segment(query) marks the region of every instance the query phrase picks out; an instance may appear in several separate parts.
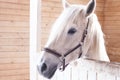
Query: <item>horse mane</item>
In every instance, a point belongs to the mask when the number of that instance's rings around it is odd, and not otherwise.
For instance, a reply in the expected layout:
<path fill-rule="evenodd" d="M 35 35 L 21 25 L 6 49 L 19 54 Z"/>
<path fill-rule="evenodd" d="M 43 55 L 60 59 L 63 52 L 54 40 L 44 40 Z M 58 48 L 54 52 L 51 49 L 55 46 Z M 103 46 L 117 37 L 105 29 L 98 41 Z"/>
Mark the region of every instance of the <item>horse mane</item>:
<path fill-rule="evenodd" d="M 101 26 L 96 15 L 97 14 L 92 13 L 94 14 L 92 14 L 89 16 L 89 20 L 88 33 L 85 41 L 84 44 L 83 52 L 86 56 L 86 57 L 98 60 L 107 61 L 109 61 L 109 58 L 108 58 L 105 46 L 104 35 L 102 31 Z"/>

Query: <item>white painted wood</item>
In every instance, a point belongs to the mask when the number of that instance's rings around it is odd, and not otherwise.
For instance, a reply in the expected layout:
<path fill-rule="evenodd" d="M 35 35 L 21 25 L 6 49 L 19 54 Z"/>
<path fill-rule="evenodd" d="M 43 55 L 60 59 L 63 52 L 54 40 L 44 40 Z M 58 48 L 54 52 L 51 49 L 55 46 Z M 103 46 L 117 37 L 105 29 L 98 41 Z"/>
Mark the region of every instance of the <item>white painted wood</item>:
<path fill-rule="evenodd" d="M 76 60 L 72 65 L 72 80 L 77 80 L 79 77 L 79 71 L 78 71 L 80 67 L 78 66 L 78 62 Z"/>
<path fill-rule="evenodd" d="M 120 80 L 120 72 L 119 74 L 120 68 L 120 64 L 112 63 L 98 61 L 90 60 L 80 59 L 76 61 L 71 63 L 68 68 L 66 68 L 64 72 L 59 72 L 58 70 L 54 77 L 56 76 L 56 78 L 50 80 Z"/>
<path fill-rule="evenodd" d="M 116 80 L 115 76 L 113 75 L 111 75 L 107 73 L 98 73 L 97 78 L 97 80 Z"/>
<path fill-rule="evenodd" d="M 36 66 L 37 62 L 37 58 L 38 52 L 37 54 L 38 50 L 37 52 L 38 48 L 38 44 L 39 40 L 38 33 L 40 37 L 39 31 L 40 33 L 40 5 L 41 1 L 40 3 L 41 0 L 30 0 L 30 80 L 37 80 L 38 79 L 38 75 Z"/>
<path fill-rule="evenodd" d="M 117 79 L 115 80 L 120 80 L 120 76 L 115 78 Z"/>
<path fill-rule="evenodd" d="M 72 74 L 72 67 L 71 66 L 67 66 L 67 67 L 64 72 L 64 80 L 71 80 L 72 76 L 71 72 Z"/>
<path fill-rule="evenodd" d="M 98 74 L 94 71 L 88 71 L 88 80 L 96 80 L 97 78 L 96 74 Z"/>

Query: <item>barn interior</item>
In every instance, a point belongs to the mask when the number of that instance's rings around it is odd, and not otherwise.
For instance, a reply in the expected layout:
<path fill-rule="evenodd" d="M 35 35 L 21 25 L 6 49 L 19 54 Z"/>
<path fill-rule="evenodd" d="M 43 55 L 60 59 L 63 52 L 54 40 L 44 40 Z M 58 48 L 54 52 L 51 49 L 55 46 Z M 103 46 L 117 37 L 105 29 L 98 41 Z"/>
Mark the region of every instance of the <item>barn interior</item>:
<path fill-rule="evenodd" d="M 29 76 L 30 71 L 29 60 L 29 53 L 30 29 L 29 21 L 30 17 L 30 0 L 0 0 L 0 45 L 0 80 L 30 80 L 30 74 Z M 119 44 L 120 39 L 119 34 L 120 36 L 120 0 L 97 0 L 97 7 L 95 12 L 97 15 L 99 20 L 102 27 L 102 29 L 105 35 L 106 47 L 108 55 L 112 63 L 113 62 L 120 62 L 120 42 Z M 41 44 L 40 44 L 42 49 L 43 48 L 48 39 L 48 38 L 52 25 L 55 21 L 58 16 L 59 16 L 63 9 L 61 2 L 61 0 L 41 0 Z M 86 5 L 87 4 L 89 0 L 68 0 L 69 3 L 74 4 L 82 4 Z"/>

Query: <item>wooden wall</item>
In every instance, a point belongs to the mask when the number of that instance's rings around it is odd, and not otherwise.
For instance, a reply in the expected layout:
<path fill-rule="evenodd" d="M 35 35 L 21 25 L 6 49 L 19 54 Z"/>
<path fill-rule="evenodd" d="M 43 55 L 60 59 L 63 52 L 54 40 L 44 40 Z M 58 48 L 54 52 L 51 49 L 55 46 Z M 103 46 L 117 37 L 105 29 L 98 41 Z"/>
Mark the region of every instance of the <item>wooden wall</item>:
<path fill-rule="evenodd" d="M 29 47 L 29 0 L 0 0 L 0 80 L 29 80 Z"/>
<path fill-rule="evenodd" d="M 51 30 L 52 25 L 56 19 L 60 14 L 60 13 L 62 10 L 62 6 L 60 1 L 62 0 L 42 0 L 42 8 L 41 6 L 42 10 L 41 15 L 42 13 L 41 17 L 42 15 L 41 22 L 41 35 L 42 33 L 41 38 L 42 48 L 44 46 L 46 42 L 49 35 L 48 35 L 50 32 L 50 28 Z"/>
<path fill-rule="evenodd" d="M 119 44 L 120 40 L 120 0 L 105 0 L 104 16 L 104 28 L 103 29 L 106 36 L 107 51 L 108 51 L 109 56 L 111 59 L 111 61 L 120 61 L 120 42 Z"/>
<path fill-rule="evenodd" d="M 62 1 L 61 3 L 62 0 L 42 0 L 42 18 L 41 22 L 42 20 L 41 26 L 42 32 L 41 30 L 42 35 L 41 38 L 42 48 L 44 46 L 46 42 L 49 35 L 48 35 L 50 32 L 50 28 L 51 30 L 52 25 L 57 18 L 59 16 L 63 9 L 62 5 Z M 104 0 L 97 0 L 97 7 L 96 12 L 99 18 L 101 25 L 103 25 L 103 19 L 104 21 L 103 16 L 104 18 L 103 12 L 104 8 L 103 10 L 104 2 Z M 86 5 L 89 1 L 90 0 L 67 0 L 69 3 L 74 4 L 82 4 Z"/>

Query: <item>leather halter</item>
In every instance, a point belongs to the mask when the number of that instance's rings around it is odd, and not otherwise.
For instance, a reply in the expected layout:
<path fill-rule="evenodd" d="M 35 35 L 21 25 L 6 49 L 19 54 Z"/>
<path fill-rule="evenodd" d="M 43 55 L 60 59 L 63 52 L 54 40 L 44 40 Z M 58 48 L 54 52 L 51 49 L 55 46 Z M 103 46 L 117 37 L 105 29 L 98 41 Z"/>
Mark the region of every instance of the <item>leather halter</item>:
<path fill-rule="evenodd" d="M 72 49 L 68 50 L 65 54 L 62 55 L 58 52 L 57 52 L 54 50 L 48 48 L 44 48 L 44 52 L 45 51 L 59 58 L 62 64 L 62 68 L 58 68 L 63 71 L 64 71 L 66 66 L 70 63 L 66 64 L 65 63 L 65 57 L 67 56 L 74 51 L 79 48 L 82 47 L 83 44 L 86 37 L 89 23 L 89 19 L 88 17 L 88 22 L 86 27 L 83 33 L 82 37 L 81 42 Z M 82 53 L 83 52 L 81 52 L 78 57 L 79 59 L 81 57 Z"/>

